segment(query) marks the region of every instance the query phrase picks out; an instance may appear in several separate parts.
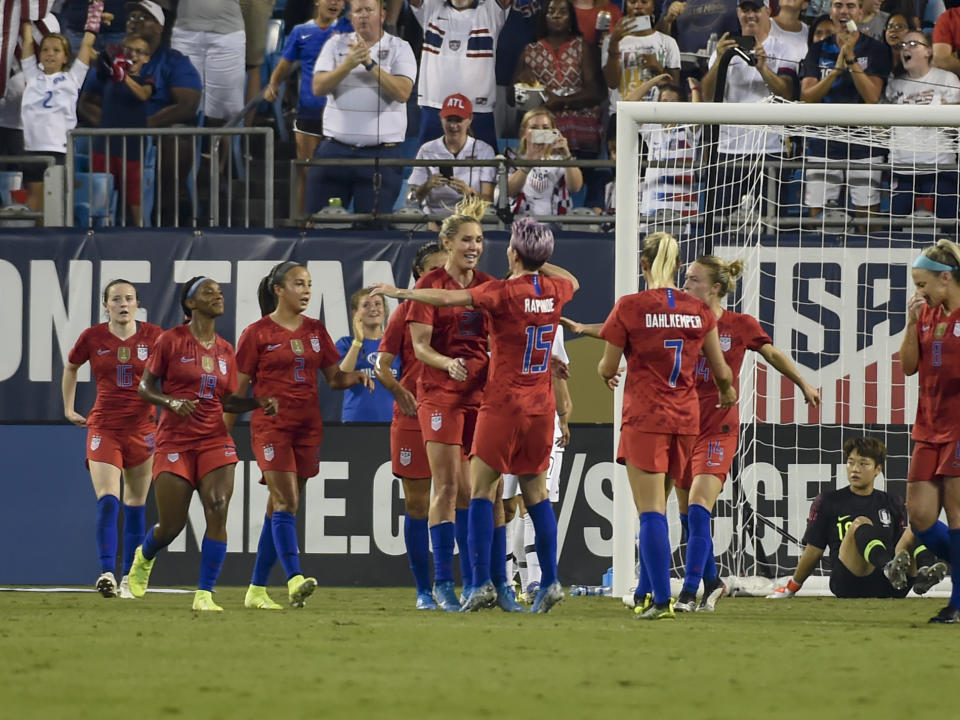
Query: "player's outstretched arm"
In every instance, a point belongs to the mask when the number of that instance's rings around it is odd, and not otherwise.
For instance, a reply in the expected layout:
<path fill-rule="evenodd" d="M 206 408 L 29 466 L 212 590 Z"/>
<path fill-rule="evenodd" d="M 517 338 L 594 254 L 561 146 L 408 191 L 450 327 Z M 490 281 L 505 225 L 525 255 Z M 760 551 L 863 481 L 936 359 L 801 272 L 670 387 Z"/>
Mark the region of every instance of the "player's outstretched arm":
<path fill-rule="evenodd" d="M 375 388 L 373 379 L 361 371 L 344 372 L 336 363 L 320 369 L 329 387 L 334 390 L 344 390 L 359 384 L 362 385 L 372 392 Z"/>
<path fill-rule="evenodd" d="M 619 368 L 623 353 L 623 349 L 606 341 L 604 353 L 598 365 L 598 373 L 610 390 L 614 390 L 619 384 L 619 378 L 623 371 Z"/>
<path fill-rule="evenodd" d="M 466 306 L 473 305 L 473 298 L 469 290 L 448 290 L 428 288 L 424 289 L 400 289 L 384 283 L 375 283 L 371 291 L 370 296 L 380 295 L 405 300 L 412 300 L 435 306 L 445 307 L 454 306 Z"/>
<path fill-rule="evenodd" d="M 774 346 L 768 343 L 758 351 L 765 360 L 782 374 L 791 380 L 803 393 L 806 403 L 816 407 L 820 405 L 821 399 L 819 390 L 805 381 L 794 364 L 787 355 Z"/>
<path fill-rule="evenodd" d="M 236 413 L 250 412 L 254 410 L 262 408 L 267 415 L 276 415 L 280 407 L 275 397 L 244 397 L 233 394 L 222 396 L 221 402 L 225 413 L 238 414 Z"/>
<path fill-rule="evenodd" d="M 719 406 L 724 407 L 730 407 L 737 402 L 737 392 L 733 385 L 733 375 L 731 370 L 724 359 L 717 330 L 713 328 L 708 333 L 705 339 L 702 350 L 712 371 L 715 383 L 720 391 Z"/>
<path fill-rule="evenodd" d="M 246 397 L 249 389 L 250 381 L 250 376 L 241 372 L 237 373 L 238 382 L 237 387 L 233 394 L 242 398 Z M 224 412 L 223 419 L 228 432 L 232 431 L 236 421 L 238 414 L 231 412 Z"/>
<path fill-rule="evenodd" d="M 769 595 L 767 599 L 782 599 L 794 596 L 801 588 L 803 584 L 817 566 L 823 554 L 823 549 L 808 544 L 805 547 L 792 577 L 785 586 L 779 587 Z"/>
<path fill-rule="evenodd" d="M 579 281 L 573 274 L 561 267 L 547 262 L 542 265 L 539 272 L 546 277 L 561 278 L 569 280 L 573 285 L 575 293 L 580 287 Z"/>
<path fill-rule="evenodd" d="M 603 323 L 589 323 L 591 324 L 580 323 L 569 318 L 561 317 L 560 322 L 564 328 L 576 334 L 600 339 L 600 332 L 603 326 Z"/>
<path fill-rule="evenodd" d="M 377 354 L 375 366 L 375 375 L 384 387 L 394 396 L 397 406 L 402 413 L 410 417 L 417 417 L 417 402 L 413 394 L 402 386 L 393 375 L 391 367 L 396 355 L 382 351 Z"/>

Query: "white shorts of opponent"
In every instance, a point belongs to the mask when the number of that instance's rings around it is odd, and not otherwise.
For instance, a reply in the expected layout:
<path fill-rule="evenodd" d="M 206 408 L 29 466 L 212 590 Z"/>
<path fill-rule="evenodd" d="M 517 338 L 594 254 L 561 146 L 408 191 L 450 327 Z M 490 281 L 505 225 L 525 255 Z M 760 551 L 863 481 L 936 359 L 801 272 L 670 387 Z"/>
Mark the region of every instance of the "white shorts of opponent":
<path fill-rule="evenodd" d="M 555 424 L 554 443 L 551 453 L 549 466 L 546 477 L 548 496 L 551 503 L 559 502 L 559 493 L 560 475 L 562 467 L 562 460 L 565 448 L 556 445 L 556 441 L 562 437 L 558 416 L 555 416 Z M 511 474 L 503 474 L 504 486 L 503 499 L 511 499 L 521 494 L 517 475 Z"/>

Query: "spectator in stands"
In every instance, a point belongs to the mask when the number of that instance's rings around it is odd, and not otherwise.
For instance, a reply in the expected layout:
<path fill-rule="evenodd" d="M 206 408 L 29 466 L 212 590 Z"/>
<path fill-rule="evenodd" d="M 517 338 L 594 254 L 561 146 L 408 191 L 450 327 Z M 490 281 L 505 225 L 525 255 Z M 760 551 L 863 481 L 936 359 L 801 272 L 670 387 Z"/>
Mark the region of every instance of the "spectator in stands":
<path fill-rule="evenodd" d="M 933 66 L 947 70 L 960 76 L 960 59 L 958 59 L 957 52 L 960 48 L 960 2 L 956 0 L 947 0 L 948 9 L 940 15 L 935 24 L 933 32 Z"/>
<path fill-rule="evenodd" d="M 597 49 L 585 41 L 577 28 L 570 0 L 549 0 L 539 16 L 535 42 L 528 45 L 521 57 L 515 73 L 515 81 L 532 85 L 541 84 L 545 89 L 545 107 L 553 113 L 557 126 L 566 138 L 571 153 L 577 158 L 595 158 L 599 156 L 602 139 L 603 91 L 598 72 L 599 67 Z"/>
<path fill-rule="evenodd" d="M 203 91 L 202 109 L 206 126 L 223 126 L 244 108 L 244 78 L 245 44 L 244 21 L 238 0 L 179 0 L 170 43 L 172 48 L 187 56 L 200 75 Z M 261 58 L 263 52 L 261 39 Z"/>
<path fill-rule="evenodd" d="M 609 113 L 615 115 L 617 102 L 641 83 L 665 72 L 669 74 L 674 85 L 680 82 L 680 52 L 676 40 L 654 29 L 654 0 L 626 0 L 624 17 L 614 26 L 609 36 L 604 38 L 601 50 L 601 60 L 604 78 L 609 89 Z M 654 86 L 650 92 L 655 95 L 658 86 Z M 656 100 L 652 95 L 646 100 Z"/>
<path fill-rule="evenodd" d="M 823 15 L 814 19 L 811 23 L 809 27 L 808 48 L 827 39 L 833 35 L 834 31 L 834 23 L 829 15 Z"/>
<path fill-rule="evenodd" d="M 79 52 L 84 32 L 90 0 L 66 0 L 58 12 L 62 33 L 68 40 L 74 52 Z M 125 20 L 124 0 L 104 0 L 103 14 L 109 14 L 111 19 L 109 23 L 104 21 L 103 26 L 97 36 L 94 46 L 96 50 L 100 51 L 108 47 L 119 46 L 123 43 Z"/>
<path fill-rule="evenodd" d="M 890 160 L 893 165 L 892 182 L 891 212 L 896 215 L 909 215 L 915 210 L 935 210 L 936 216 L 942 218 L 956 218 L 958 178 L 956 153 L 951 150 L 955 144 L 955 133 L 945 137 L 941 128 L 913 127 L 893 127 L 891 133 Z M 960 78 L 947 70 L 930 67 L 933 54 L 927 37 L 919 31 L 911 31 L 904 34 L 901 45 L 902 71 L 892 77 L 886 87 L 885 100 L 893 104 L 928 105 L 960 104 Z M 930 170 L 915 170 L 918 165 L 938 166 Z"/>
<path fill-rule="evenodd" d="M 911 18 L 900 13 L 893 13 L 888 18 L 884 33 L 884 39 L 890 49 L 891 57 L 892 74 L 897 74 L 902 72 L 902 66 L 900 58 L 900 44 L 905 34 L 910 31 L 918 29 Z"/>
<path fill-rule="evenodd" d="M 417 73 L 416 61 L 408 43 L 383 31 L 384 9 L 380 0 L 352 0 L 350 19 L 355 32 L 335 35 L 324 45 L 314 67 L 313 91 L 316 96 L 328 95 L 323 121 L 325 138 L 318 146 L 315 155 L 317 159 L 353 158 L 399 158 L 401 151 L 399 145 L 405 137 L 407 119 L 405 103 L 410 96 Z M 356 213 L 389 213 L 393 208 L 402 182 L 400 167 L 364 167 L 326 166 L 309 169 L 306 208 L 312 213 L 328 205 L 331 198 L 339 198 L 345 208 L 352 201 Z"/>
<path fill-rule="evenodd" d="M 427 214 L 449 214 L 457 203 L 467 195 L 478 194 L 486 201 L 492 202 L 496 176 L 496 168 L 492 166 L 486 167 L 429 167 L 419 166 L 414 168 L 408 180 L 410 191 Z M 454 160 L 458 159 L 479 160 L 494 159 L 496 151 L 486 143 L 471 136 L 469 132 L 473 116 L 470 100 L 462 94 L 454 94 L 445 99 L 440 115 L 444 133 L 442 137 L 428 142 L 418 149 L 417 159 Z M 439 225 L 431 221 L 429 229 L 439 231 Z"/>
<path fill-rule="evenodd" d="M 830 13 L 835 26 L 833 36 L 812 46 L 801 66 L 801 101 L 808 102 L 874 104 L 878 102 L 890 72 L 890 54 L 886 44 L 860 32 L 848 29 L 848 21 L 854 26 L 862 14 L 857 0 L 833 0 Z M 879 204 L 879 171 L 852 169 L 858 165 L 871 162 L 876 151 L 865 145 L 809 138 L 806 147 L 807 156 L 819 160 L 823 159 L 844 160 L 848 166 L 847 170 L 831 168 L 807 171 L 804 188 L 804 205 L 810 208 L 811 216 L 819 215 L 826 206 L 837 203 L 840 195 L 840 184 L 846 171 L 851 203 L 859 214 L 867 214 Z"/>
<path fill-rule="evenodd" d="M 299 61 L 301 65 L 297 112 L 293 127 L 298 159 L 311 159 L 323 135 L 323 111 L 327 101 L 326 97 L 313 95 L 312 82 L 316 61 L 324 44 L 334 33 L 347 33 L 353 30 L 347 18 L 342 16 L 346 0 L 323 0 L 316 3 L 316 14 L 314 18 L 293 28 L 287 36 L 282 56 L 271 76 L 263 97 L 269 102 L 277 101 L 281 83 L 290 70 L 293 63 Z M 306 168 L 301 166 L 297 202 L 298 211 L 302 213 L 304 206 Z"/>
<path fill-rule="evenodd" d="M 371 288 L 363 288 L 352 295 L 350 299 L 353 334 L 341 338 L 335 343 L 339 357 L 339 369 L 345 374 L 357 371 L 369 378 L 371 385 L 358 384 L 346 389 L 343 395 L 341 422 L 347 423 L 364 422 L 390 422 L 393 415 L 393 395 L 381 382 L 374 371 L 380 344 L 388 319 L 384 297 L 370 295 Z M 397 355 L 389 369 L 395 380 L 400 377 L 402 369 L 402 359 Z"/>
<path fill-rule="evenodd" d="M 181 125 L 196 125 L 196 114 L 201 98 L 202 86 L 199 74 L 188 58 L 163 42 L 165 17 L 163 9 L 153 0 L 140 0 L 126 4 L 126 33 L 139 35 L 146 39 L 150 48 L 150 60 L 141 70 L 141 74 L 154 80 L 154 91 L 147 103 L 147 127 L 171 127 Z M 98 127 L 101 123 L 104 83 L 93 73 L 89 73 L 82 89 L 78 110 L 79 117 L 90 126 Z M 177 141 L 171 138 L 159 138 L 160 162 L 172 176 L 174 164 L 179 161 L 179 175 L 181 179 L 188 177 L 193 160 L 189 145 L 184 141 Z M 186 182 L 177 187 L 169 176 L 164 180 L 159 180 L 160 202 L 164 217 L 159 220 L 161 224 L 173 224 L 175 203 L 178 193 L 186 193 Z M 181 202 L 181 209 L 186 210 L 187 204 Z"/>
<path fill-rule="evenodd" d="M 269 21 L 273 13 L 275 0 L 239 0 L 244 33 L 246 84 L 245 103 L 250 103 L 261 92 L 261 67 L 265 58 L 267 32 Z M 245 119 L 245 125 L 252 126 L 256 109 L 251 109 Z M 316 7 L 318 10 L 321 2 L 316 2 Z M 292 23 L 288 29 L 299 23 Z"/>
<path fill-rule="evenodd" d="M 518 167 L 508 176 L 508 193 L 511 199 L 512 210 L 515 216 L 565 215 L 572 206 L 571 194 L 578 192 L 583 186 L 583 175 L 578 167 L 572 165 L 565 167 Z M 554 115 L 545 106 L 527 112 L 521 121 L 519 151 L 517 157 L 524 160 L 561 159 L 568 160 L 572 158 L 567 140 L 558 129 Z"/>
<path fill-rule="evenodd" d="M 108 77 L 102 68 L 98 68 L 104 82 L 103 102 L 100 128 L 147 128 L 147 102 L 153 92 L 154 80 L 142 70 L 150 59 L 149 43 L 142 35 L 130 34 L 123 39 L 122 55 L 114 60 L 111 73 Z M 119 193 L 129 210 L 133 224 L 139 227 L 142 223 L 141 200 L 141 160 L 144 149 L 142 137 L 109 137 L 109 168 L 105 151 L 107 138 L 94 137 L 92 163 L 94 172 L 109 172 L 114 176 L 114 188 L 125 188 Z"/>
<path fill-rule="evenodd" d="M 6 81 L 0 101 L 0 155 L 15 156 L 24 154 L 24 143 L 23 126 L 21 118 L 21 104 L 25 86 L 25 79 L 18 63 L 15 58 L 13 71 Z M 22 168 L 18 165 L 14 166 L 0 165 L 0 169 L 18 171 Z M 0 205 L 8 203 L 9 198 L 0 196 Z"/>
<path fill-rule="evenodd" d="M 809 28 L 801 19 L 808 5 L 808 0 L 778 0 L 778 13 L 771 17 L 770 32 L 771 36 L 781 35 L 794 38 L 807 45 Z"/>
<path fill-rule="evenodd" d="M 724 33 L 735 34 L 738 29 L 736 10 L 736 0 L 675 0 L 663 3 L 667 8 L 657 25 L 657 30 L 670 35 L 676 39 L 681 52 L 695 53 L 707 48 L 711 35 L 717 39 Z"/>
<path fill-rule="evenodd" d="M 861 6 L 861 17 L 858 23 L 858 28 L 861 32 L 879 40 L 884 40 L 884 31 L 891 14 L 880 9 L 881 0 L 860 0 Z"/>
<path fill-rule="evenodd" d="M 474 110 L 473 135 L 493 147 L 498 148 L 494 117 L 496 95 L 495 64 L 498 37 L 508 15 L 512 0 L 408 0 L 424 32 L 418 89 L 418 102 L 420 110 L 419 146 L 443 134 L 439 113 L 445 98 L 466 88 Z"/>
<path fill-rule="evenodd" d="M 599 46 L 604 35 L 621 20 L 622 14 L 620 5 L 614 3 L 607 0 L 573 0 L 572 4 L 575 10 L 576 24 L 585 40 L 592 45 Z M 601 16 L 601 12 L 608 15 Z"/>

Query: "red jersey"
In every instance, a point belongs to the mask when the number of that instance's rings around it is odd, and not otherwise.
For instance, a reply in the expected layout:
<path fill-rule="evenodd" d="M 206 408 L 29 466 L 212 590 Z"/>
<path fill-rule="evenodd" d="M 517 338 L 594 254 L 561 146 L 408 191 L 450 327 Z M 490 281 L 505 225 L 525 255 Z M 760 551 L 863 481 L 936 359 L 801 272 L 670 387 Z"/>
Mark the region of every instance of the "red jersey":
<path fill-rule="evenodd" d="M 159 326 L 144 322 L 138 324 L 136 333 L 123 341 L 110 331 L 107 323 L 95 325 L 82 333 L 68 355 L 69 362 L 79 366 L 89 360 L 93 376 L 97 384 L 97 395 L 95 403 L 87 417 L 88 426 L 96 429 L 109 430 L 133 429 L 145 421 L 154 417 L 154 406 L 144 402 L 139 396 L 137 390 L 145 365 L 152 354 L 156 340 L 164 332 Z"/>
<path fill-rule="evenodd" d="M 706 334 L 717 326 L 713 313 L 704 302 L 680 290 L 660 288 L 620 297 L 603 326 L 600 337 L 623 350 L 627 361 L 627 373 L 624 391 L 623 423 L 643 432 L 692 435 L 699 434 L 699 404 L 695 382 L 696 363 Z"/>
<path fill-rule="evenodd" d="M 418 383 L 424 364 L 416 358 L 407 322 L 410 309 L 419 303 L 406 301 L 401 303 L 391 315 L 380 344 L 379 351 L 399 357 L 401 361 L 402 374 L 397 382 L 416 397 Z M 393 423 L 402 429 L 420 430 L 418 417 L 409 417 L 400 412 L 395 401 L 393 409 Z"/>
<path fill-rule="evenodd" d="M 555 414 L 555 403 L 550 366 L 552 344 L 562 308 L 574 295 L 573 283 L 564 278 L 552 278 L 534 274 L 503 280 L 493 280 L 471 291 L 475 306 L 486 311 L 490 318 L 491 358 L 489 375 L 484 392 L 482 408 L 503 412 L 518 412 L 530 416 Z"/>
<path fill-rule="evenodd" d="M 756 319 L 750 315 L 725 310 L 717 321 L 717 326 L 720 343 L 724 358 L 733 373 L 733 382 L 739 396 L 739 376 L 746 350 L 757 351 L 772 341 Z M 738 404 L 728 408 L 717 407 L 719 400 L 719 391 L 712 377 L 706 357 L 701 354 L 697 359 L 696 374 L 696 383 L 700 407 L 700 435 L 710 435 L 730 432 L 739 433 Z"/>
<path fill-rule="evenodd" d="M 251 417 L 251 431 L 258 434 L 274 429 L 284 430 L 313 425 L 318 431 L 322 426 L 318 395 L 318 371 L 323 368 L 339 364 L 339 355 L 323 323 L 316 319 L 302 317 L 301 326 L 292 332 L 279 325 L 267 315 L 246 328 L 239 339 L 237 349 L 237 369 L 252 378 L 254 397 L 277 397 L 280 411 L 274 416 L 267 416 L 262 409 L 255 410 Z"/>
<path fill-rule="evenodd" d="M 162 412 L 157 434 L 156 453 L 189 451 L 200 442 L 229 437 L 223 418 L 222 396 L 232 394 L 237 386 L 237 369 L 233 346 L 218 335 L 210 348 L 206 348 L 193 336 L 188 325 L 183 324 L 163 333 L 157 340 L 154 353 L 146 367 L 162 381 L 163 392 L 171 397 L 198 401 L 198 405 L 192 414 L 182 417 L 169 410 Z"/>
<path fill-rule="evenodd" d="M 931 308 L 924 306 L 917 327 L 919 346 L 919 393 L 916 417 L 911 436 L 915 440 L 933 443 L 946 443 L 956 441 L 960 436 L 960 308 L 948 316 L 944 314 L 941 307 Z"/>
<path fill-rule="evenodd" d="M 462 358 L 466 364 L 468 374 L 467 381 L 459 382 L 451 378 L 446 372 L 423 364 L 418 387 L 418 397 L 430 396 L 432 402 L 450 407 L 479 406 L 487 374 L 488 357 L 487 318 L 482 310 L 472 307 L 436 307 L 421 303 L 415 303 L 408 312 L 407 321 L 430 325 L 433 329 L 431 345 L 437 352 L 452 358 Z M 415 288 L 434 288 L 452 290 L 466 289 L 442 267 L 422 276 Z M 467 289 L 473 289 L 493 279 L 489 274 L 474 270 L 474 277 Z"/>

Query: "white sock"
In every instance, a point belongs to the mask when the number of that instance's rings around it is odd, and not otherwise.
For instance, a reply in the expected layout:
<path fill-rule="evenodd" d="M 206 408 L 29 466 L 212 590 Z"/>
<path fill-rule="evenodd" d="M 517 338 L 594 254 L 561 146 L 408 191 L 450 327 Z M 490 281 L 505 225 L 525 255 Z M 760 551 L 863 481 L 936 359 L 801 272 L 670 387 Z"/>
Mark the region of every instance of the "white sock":
<path fill-rule="evenodd" d="M 517 573 L 518 563 L 515 551 L 515 536 L 517 532 L 519 521 L 519 516 L 515 515 L 513 519 L 505 525 L 506 537 L 507 561 L 507 574 L 508 582 L 512 583 Z"/>
<path fill-rule="evenodd" d="M 524 517 L 524 551 L 526 559 L 527 569 L 527 580 L 524 588 L 528 587 L 533 582 L 539 583 L 541 579 L 541 570 L 535 546 L 535 532 L 532 518 L 528 512 Z"/>
<path fill-rule="evenodd" d="M 519 516 L 514 519 L 517 524 L 514 532 L 513 539 L 513 553 L 516 559 L 518 572 L 520 577 L 521 588 L 521 592 L 526 591 L 528 571 L 526 559 L 524 541 L 523 516 Z"/>

